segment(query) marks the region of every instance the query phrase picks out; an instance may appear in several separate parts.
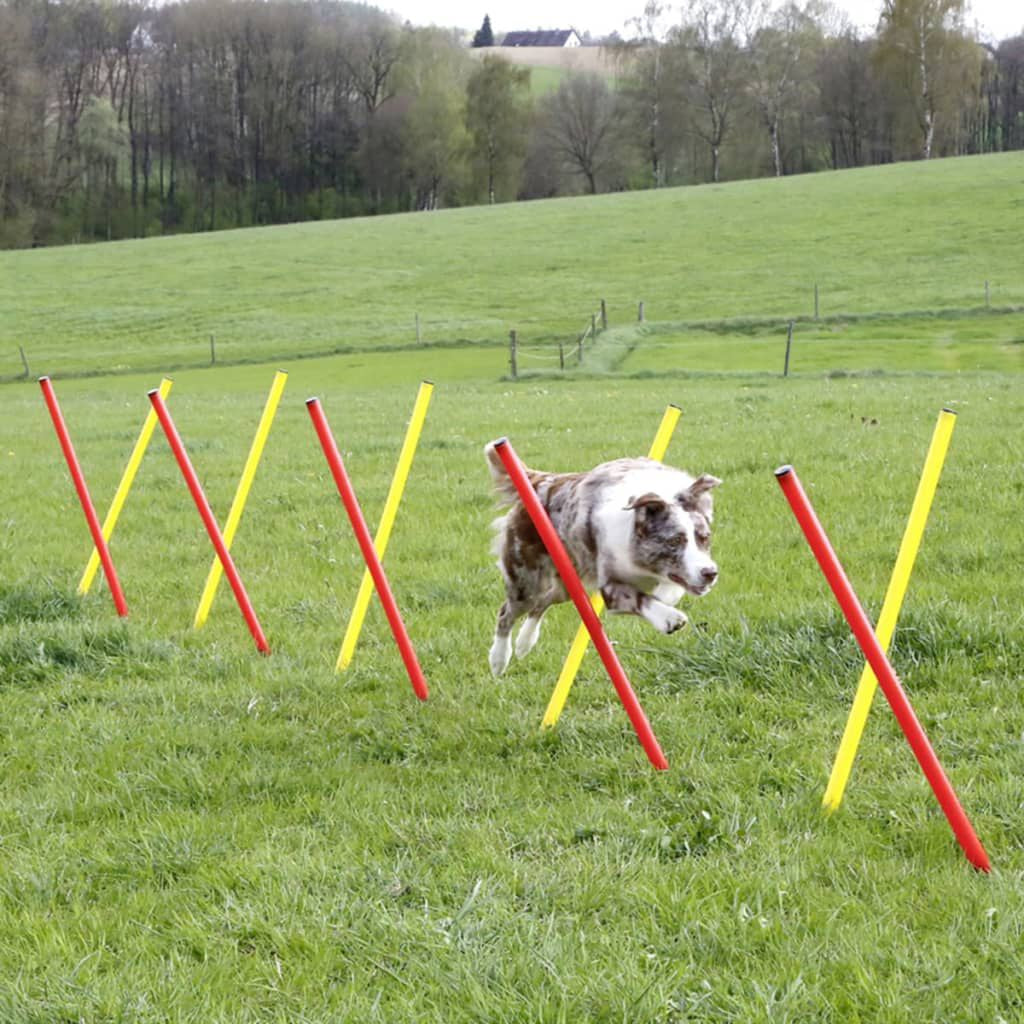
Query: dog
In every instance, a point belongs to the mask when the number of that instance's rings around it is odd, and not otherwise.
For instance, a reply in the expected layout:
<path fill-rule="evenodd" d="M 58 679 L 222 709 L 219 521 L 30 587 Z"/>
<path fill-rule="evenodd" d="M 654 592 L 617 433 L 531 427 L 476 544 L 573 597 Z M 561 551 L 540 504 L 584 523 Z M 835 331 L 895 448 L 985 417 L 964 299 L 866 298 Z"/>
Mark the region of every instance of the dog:
<path fill-rule="evenodd" d="M 527 476 L 586 586 L 599 589 L 610 612 L 638 615 L 667 635 L 684 627 L 689 619 L 675 606 L 685 594 L 705 595 L 717 581 L 718 568 L 710 553 L 713 506 L 711 491 L 722 482 L 708 473 L 696 477 L 648 458 L 623 458 L 601 464 L 586 473 L 552 473 L 527 469 Z M 538 641 L 542 618 L 551 605 L 568 600 L 568 594 L 496 450 L 493 442 L 484 448 L 499 503 L 512 508 L 494 523 L 497 533 L 494 548 L 507 593 L 499 612 L 488 663 L 495 678 L 503 674 L 512 656 L 511 631 L 518 618 L 527 615 L 514 643 L 517 657 L 525 657 Z"/>

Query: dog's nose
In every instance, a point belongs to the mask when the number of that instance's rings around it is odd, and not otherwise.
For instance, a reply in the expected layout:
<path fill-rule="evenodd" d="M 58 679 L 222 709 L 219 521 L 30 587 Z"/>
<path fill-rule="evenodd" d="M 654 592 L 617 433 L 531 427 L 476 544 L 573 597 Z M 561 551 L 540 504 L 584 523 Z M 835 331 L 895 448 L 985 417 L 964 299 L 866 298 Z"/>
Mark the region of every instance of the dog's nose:
<path fill-rule="evenodd" d="M 712 583 L 717 579 L 718 571 L 717 567 L 711 566 L 701 569 L 701 576 L 704 581 L 709 584 Z"/>

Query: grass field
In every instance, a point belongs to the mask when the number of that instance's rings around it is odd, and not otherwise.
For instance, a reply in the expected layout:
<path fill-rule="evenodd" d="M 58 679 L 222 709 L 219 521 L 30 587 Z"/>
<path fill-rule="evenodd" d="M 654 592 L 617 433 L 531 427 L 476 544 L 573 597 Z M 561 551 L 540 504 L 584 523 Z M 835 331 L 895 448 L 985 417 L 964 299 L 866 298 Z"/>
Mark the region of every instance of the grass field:
<path fill-rule="evenodd" d="M 812 314 L 814 283 L 819 284 L 822 315 L 982 307 L 986 280 L 995 307 L 1024 306 L 1024 242 L 1019 226 L 1024 156 L 1013 154 L 732 184 L 444 211 L 428 216 L 395 216 L 17 253 L 0 253 L 0 378 L 23 372 L 17 346 L 24 346 L 33 374 L 166 368 L 208 363 L 211 334 L 221 361 L 293 358 L 300 354 L 416 343 L 415 316 L 419 313 L 425 344 L 503 344 L 514 327 L 526 342 L 574 336 L 605 297 L 613 326 L 631 322 L 642 299 L 649 320 L 661 323 L 744 317 L 785 318 Z"/>
<path fill-rule="evenodd" d="M 779 377 L 784 336 L 741 323 L 729 339 L 691 326 L 700 317 L 783 315 L 785 305 L 766 283 L 741 296 L 724 245 L 703 270 L 704 294 L 733 295 L 734 304 L 675 305 L 642 329 L 620 327 L 601 337 L 584 371 L 506 382 L 497 316 L 492 344 L 352 353 L 285 361 L 291 379 L 233 551 L 274 652 L 259 658 L 226 585 L 204 631 L 190 626 L 212 553 L 165 442 L 155 437 L 112 545 L 132 615 L 118 622 L 101 579 L 84 601 L 73 592 L 90 547 L 36 384 L 0 384 L 0 964 L 0 1020 L 13 1022 L 410 1021 L 1018 1021 L 1024 1011 L 1024 804 L 1022 435 L 1019 313 L 851 324 L 841 328 L 850 363 L 830 361 L 824 335 L 839 324 L 798 325 L 792 379 Z M 446 324 L 482 323 L 489 253 L 534 280 L 503 274 L 504 290 L 552 337 L 581 318 L 562 314 L 574 287 L 604 265 L 607 287 L 578 291 L 587 316 L 594 296 L 672 295 L 653 263 L 616 280 L 607 252 L 570 259 L 578 233 L 538 252 L 526 237 L 604 220 L 626 237 L 651 200 L 647 195 L 486 211 L 264 232 L 3 256 L 6 338 L 54 345 L 50 370 L 88 370 L 105 332 L 122 362 L 155 372 L 55 381 L 97 504 L 107 504 L 163 366 L 184 361 L 172 325 L 269 321 L 242 354 L 312 352 L 303 326 L 322 314 L 325 346 L 359 323 L 339 294 L 286 310 L 259 268 L 289 269 L 305 239 L 335 237 L 338 274 L 357 278 L 362 257 L 388 277 L 387 245 L 404 234 L 416 275 L 352 345 L 400 344 L 388 318 L 432 298 Z M 669 772 L 652 772 L 592 652 L 555 732 L 538 727 L 576 620 L 568 606 L 552 610 L 538 648 L 495 684 L 485 662 L 501 588 L 488 549 L 492 505 L 481 447 L 503 433 L 534 466 L 566 470 L 646 448 L 667 402 L 684 409 L 669 461 L 722 477 L 714 549 L 723 576 L 711 595 L 686 605 L 694 628 L 670 638 L 618 617 L 607 625 L 669 759 Z M 894 647 L 893 662 L 994 864 L 988 877 L 969 868 L 880 695 L 841 811 L 825 819 L 819 803 L 861 666 L 858 654 L 771 473 L 782 461 L 795 464 L 870 615 L 876 616 L 939 408 L 960 416 Z M 369 520 L 376 523 L 419 378 L 438 386 L 386 563 L 432 691 L 426 705 L 415 701 L 379 609 L 372 607 L 353 668 L 339 678 L 332 669 L 362 565 L 301 400 L 320 394 Z M 275 366 L 254 364 L 178 371 L 169 403 L 218 515 L 225 514 Z M 948 257 L 888 283 L 894 310 L 971 304 L 964 266 L 1011 266 L 1022 243 L 986 221 L 1021 162 L 979 160 L 992 192 L 962 216 L 992 229 L 950 241 Z M 769 207 L 782 186 L 824 203 L 817 179 L 681 193 L 661 197 L 667 208 L 735 201 Z M 846 260 L 849 310 L 873 311 L 884 270 L 866 255 Z M 800 279 L 815 263 L 782 245 L 761 255 L 776 279 Z M 914 169 L 940 191 L 964 190 L 971 160 Z M 837 235 L 866 176 L 835 175 Z M 896 229 L 877 246 L 887 262 L 927 244 Z M 423 278 L 446 229 L 447 297 Z M 112 281 L 154 315 L 133 333 Z M 468 251 L 486 213 L 507 246 Z M 908 168 L 889 168 L 872 179 L 880 219 L 887 173 L 908 188 Z M 174 251 L 179 293 L 171 300 L 160 254 Z M 1001 284 L 1008 305 L 1024 301 L 1020 277 Z M 566 271 L 535 269 L 564 246 Z M 316 292 L 328 258 L 309 256 Z M 219 268 L 239 265 L 233 290 Z"/>

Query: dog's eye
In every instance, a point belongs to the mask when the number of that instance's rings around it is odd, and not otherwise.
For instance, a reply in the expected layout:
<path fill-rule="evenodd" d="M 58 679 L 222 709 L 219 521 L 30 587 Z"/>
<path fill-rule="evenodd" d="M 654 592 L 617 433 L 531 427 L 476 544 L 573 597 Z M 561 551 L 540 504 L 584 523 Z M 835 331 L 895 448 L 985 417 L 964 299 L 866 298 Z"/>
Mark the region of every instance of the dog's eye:
<path fill-rule="evenodd" d="M 700 531 L 695 533 L 695 536 L 698 542 L 703 545 L 707 545 L 710 540 L 710 533 L 707 531 Z"/>
<path fill-rule="evenodd" d="M 677 547 L 682 548 L 686 546 L 687 542 L 687 535 L 684 533 L 679 535 L 674 539 L 674 543 Z"/>

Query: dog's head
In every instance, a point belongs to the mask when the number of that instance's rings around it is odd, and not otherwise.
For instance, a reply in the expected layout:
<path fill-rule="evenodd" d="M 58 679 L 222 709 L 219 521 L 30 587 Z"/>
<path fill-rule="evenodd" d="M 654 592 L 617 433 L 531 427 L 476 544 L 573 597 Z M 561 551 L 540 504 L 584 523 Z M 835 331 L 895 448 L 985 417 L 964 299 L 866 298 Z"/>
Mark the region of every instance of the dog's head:
<path fill-rule="evenodd" d="M 634 512 L 632 557 L 639 568 L 680 585 L 689 593 L 699 596 L 708 592 L 717 580 L 718 569 L 710 554 L 711 530 L 713 503 L 710 491 L 722 482 L 715 477 L 703 474 L 678 493 L 670 495 L 649 492 L 631 498 L 626 507 Z"/>

